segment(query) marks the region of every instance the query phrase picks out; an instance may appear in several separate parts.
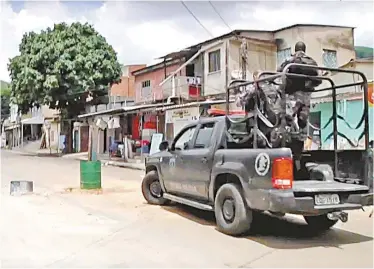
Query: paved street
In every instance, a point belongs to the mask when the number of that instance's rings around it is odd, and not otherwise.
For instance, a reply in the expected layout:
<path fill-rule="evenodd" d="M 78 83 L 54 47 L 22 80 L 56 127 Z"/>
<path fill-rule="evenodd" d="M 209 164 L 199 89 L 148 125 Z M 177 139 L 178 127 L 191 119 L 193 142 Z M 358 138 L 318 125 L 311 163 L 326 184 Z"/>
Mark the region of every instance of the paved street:
<path fill-rule="evenodd" d="M 105 268 L 118 267 L 373 267 L 373 219 L 369 217 L 369 212 L 356 211 L 350 214 L 350 219 L 346 224 L 340 223 L 334 229 L 319 237 L 311 237 L 306 234 L 305 224 L 301 219 L 291 216 L 287 220 L 264 216 L 255 234 L 240 238 L 229 237 L 216 231 L 212 214 L 180 206 L 161 207 L 147 205 L 141 196 L 140 185 L 142 172 L 107 166 L 102 168 L 103 191 L 99 193 L 78 190 L 79 184 L 79 161 L 61 158 L 24 156 L 18 154 L 1 151 L 1 259 L 2 267 L 99 267 Z M 9 184 L 11 180 L 34 180 L 34 194 L 19 196 L 9 196 Z"/>

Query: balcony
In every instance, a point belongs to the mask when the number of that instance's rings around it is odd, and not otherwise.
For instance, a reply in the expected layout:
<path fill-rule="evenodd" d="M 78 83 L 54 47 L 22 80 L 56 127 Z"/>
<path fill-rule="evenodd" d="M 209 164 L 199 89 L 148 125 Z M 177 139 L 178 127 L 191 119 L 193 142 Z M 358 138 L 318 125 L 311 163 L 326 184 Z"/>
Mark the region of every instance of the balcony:
<path fill-rule="evenodd" d="M 181 97 L 188 100 L 191 99 L 197 99 L 200 95 L 201 97 L 201 78 L 199 77 L 177 76 L 176 76 L 174 80 L 175 86 L 175 95 L 179 97 Z M 164 98 L 166 98 L 173 95 L 173 80 L 171 79 L 166 82 L 166 83 L 162 85 L 163 97 Z"/>

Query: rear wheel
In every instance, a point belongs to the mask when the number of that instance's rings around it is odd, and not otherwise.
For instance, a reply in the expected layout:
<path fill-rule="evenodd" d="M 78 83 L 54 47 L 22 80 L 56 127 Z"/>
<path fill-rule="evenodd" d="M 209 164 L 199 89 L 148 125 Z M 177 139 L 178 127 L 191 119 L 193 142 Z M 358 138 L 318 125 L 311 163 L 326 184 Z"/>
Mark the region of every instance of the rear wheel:
<path fill-rule="evenodd" d="M 339 220 L 330 220 L 327 216 L 327 214 L 322 214 L 324 215 L 312 216 L 304 216 L 304 218 L 310 228 L 314 231 L 318 232 L 322 232 L 327 230 L 334 226 L 338 221 Z"/>
<path fill-rule="evenodd" d="M 217 193 L 215 200 L 215 214 L 218 230 L 226 234 L 235 236 L 240 235 L 248 231 L 251 227 L 253 216 L 252 210 L 247 207 L 244 201 L 238 186 L 232 183 L 228 183 L 220 187 Z"/>
<path fill-rule="evenodd" d="M 145 199 L 149 204 L 158 205 L 163 205 L 167 203 L 168 201 L 167 199 L 163 198 L 163 193 L 160 182 L 159 180 L 157 171 L 151 171 L 147 173 L 143 179 L 142 184 L 142 192 L 143 196 Z"/>

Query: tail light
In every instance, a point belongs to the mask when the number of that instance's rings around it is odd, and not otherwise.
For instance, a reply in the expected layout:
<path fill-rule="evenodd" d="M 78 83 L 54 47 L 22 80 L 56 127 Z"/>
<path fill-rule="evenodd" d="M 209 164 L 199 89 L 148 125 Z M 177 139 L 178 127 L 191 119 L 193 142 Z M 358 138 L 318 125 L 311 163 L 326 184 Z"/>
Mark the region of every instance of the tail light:
<path fill-rule="evenodd" d="M 290 189 L 292 188 L 293 180 L 293 162 L 292 158 L 277 158 L 273 160 L 272 169 L 272 182 L 273 188 L 280 189 Z"/>

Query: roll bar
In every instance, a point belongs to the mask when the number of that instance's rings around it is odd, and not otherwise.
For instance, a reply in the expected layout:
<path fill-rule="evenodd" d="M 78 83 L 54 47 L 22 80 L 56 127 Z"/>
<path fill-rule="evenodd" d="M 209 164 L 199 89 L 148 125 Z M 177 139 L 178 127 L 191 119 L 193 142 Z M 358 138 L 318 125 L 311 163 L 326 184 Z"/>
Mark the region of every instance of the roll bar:
<path fill-rule="evenodd" d="M 314 91 L 312 92 L 332 91 L 333 111 L 332 110 L 333 124 L 334 152 L 334 173 L 337 174 L 338 168 L 338 151 L 337 147 L 338 137 L 337 123 L 336 98 L 336 89 L 362 85 L 364 94 L 364 109 L 363 113 L 364 121 L 365 150 L 368 155 L 369 147 L 369 121 L 368 88 L 368 84 L 366 76 L 361 71 L 315 66 L 302 64 L 290 63 L 283 68 L 282 72 L 276 72 L 266 71 L 259 74 L 258 79 L 251 80 L 245 80 L 239 79 L 231 81 L 227 88 L 226 95 L 226 105 L 227 109 L 226 114 L 228 118 L 229 106 L 230 90 L 240 87 L 251 85 L 254 85 L 257 90 L 260 82 L 271 82 L 278 78 L 281 78 L 283 84 L 277 85 L 280 87 L 282 104 L 281 105 L 284 112 L 286 109 L 286 96 L 285 91 L 287 78 L 297 78 L 316 79 L 330 82 L 328 83 L 332 86 Z M 304 69 L 311 69 L 319 71 L 328 71 L 341 73 L 356 74 L 361 77 L 361 81 L 353 83 L 339 85 L 335 85 L 331 78 L 322 76 L 312 76 L 301 74 L 289 73 L 290 67 L 301 67 Z M 257 120 L 258 116 L 257 109 L 258 108 L 257 99 L 255 99 L 254 118 L 254 148 L 257 148 L 257 135 L 258 127 Z M 369 179 L 369 167 L 366 161 L 364 167 L 364 183 L 367 184 Z M 286 117 L 285 113 L 282 113 L 280 129 L 286 127 Z M 285 136 L 282 136 L 282 147 L 284 147 L 286 143 Z M 240 83 L 238 84 L 232 85 L 235 83 Z"/>

